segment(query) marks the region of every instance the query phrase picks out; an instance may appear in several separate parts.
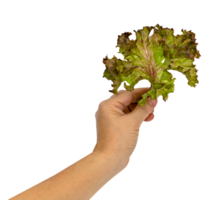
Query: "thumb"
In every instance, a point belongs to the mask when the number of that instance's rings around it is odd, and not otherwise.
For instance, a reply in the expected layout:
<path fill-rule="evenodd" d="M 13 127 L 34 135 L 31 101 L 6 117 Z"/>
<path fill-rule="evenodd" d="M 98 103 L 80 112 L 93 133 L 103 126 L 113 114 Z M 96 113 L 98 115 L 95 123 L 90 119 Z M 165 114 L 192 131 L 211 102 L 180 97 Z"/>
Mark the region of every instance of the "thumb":
<path fill-rule="evenodd" d="M 108 98 L 109 103 L 115 106 L 121 110 L 122 110 L 131 103 L 133 99 L 133 95 L 131 91 L 119 91 L 117 95 L 113 95 L 109 100 Z"/>
<path fill-rule="evenodd" d="M 147 100 L 146 104 L 143 106 L 137 105 L 134 110 L 130 113 L 128 115 L 132 118 L 138 123 L 139 123 L 139 126 L 149 115 L 150 114 L 151 114 L 154 108 L 157 103 L 157 99 L 153 100 L 152 101 L 150 97 Z"/>

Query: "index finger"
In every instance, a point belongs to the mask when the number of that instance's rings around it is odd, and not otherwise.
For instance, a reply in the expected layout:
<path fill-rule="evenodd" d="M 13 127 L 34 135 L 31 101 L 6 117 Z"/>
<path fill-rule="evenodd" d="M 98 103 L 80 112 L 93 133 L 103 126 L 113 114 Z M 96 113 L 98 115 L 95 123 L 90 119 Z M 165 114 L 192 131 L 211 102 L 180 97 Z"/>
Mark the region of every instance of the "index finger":
<path fill-rule="evenodd" d="M 132 93 L 133 98 L 132 103 L 136 103 L 138 100 L 142 99 L 142 95 L 150 90 L 150 88 L 148 87 L 146 88 L 138 88 L 133 90 Z"/>

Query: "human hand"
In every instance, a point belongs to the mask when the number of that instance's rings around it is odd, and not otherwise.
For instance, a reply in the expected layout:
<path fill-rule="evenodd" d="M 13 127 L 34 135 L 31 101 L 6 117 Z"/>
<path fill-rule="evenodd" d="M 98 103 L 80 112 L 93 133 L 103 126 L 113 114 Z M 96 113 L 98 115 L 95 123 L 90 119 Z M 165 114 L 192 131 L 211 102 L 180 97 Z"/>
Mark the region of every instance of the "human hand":
<path fill-rule="evenodd" d="M 132 91 L 128 91 L 124 90 L 118 92 L 118 95 L 113 95 L 108 99 L 101 102 L 95 116 L 96 116 L 97 134 L 97 143 L 94 149 L 94 152 L 99 152 L 112 156 L 121 163 L 124 167 L 129 163 L 129 159 L 135 148 L 137 143 L 139 132 L 140 126 L 143 121 L 149 121 L 153 120 L 154 116 L 154 108 L 157 104 L 157 99 L 154 100 L 148 99 L 145 106 L 141 106 L 137 105 L 137 101 L 142 98 L 142 94 L 143 94 L 149 91 L 149 88 L 139 88 Z"/>

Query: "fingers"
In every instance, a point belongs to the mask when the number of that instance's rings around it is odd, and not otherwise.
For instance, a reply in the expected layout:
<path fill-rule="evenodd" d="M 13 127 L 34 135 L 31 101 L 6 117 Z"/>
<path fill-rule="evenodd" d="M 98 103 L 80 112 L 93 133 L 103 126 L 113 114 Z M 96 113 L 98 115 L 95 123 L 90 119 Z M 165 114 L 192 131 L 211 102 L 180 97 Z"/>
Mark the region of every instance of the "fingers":
<path fill-rule="evenodd" d="M 150 90 L 150 86 L 148 85 L 139 85 L 141 86 L 136 86 L 132 92 L 133 92 L 133 94 L 143 93 L 142 92 L 144 93 L 149 91 Z M 118 94 L 123 92 L 127 90 L 123 88 L 121 88 L 118 90 Z"/>
<path fill-rule="evenodd" d="M 150 88 L 146 87 L 148 88 L 138 88 L 132 91 L 133 96 L 133 100 L 132 103 L 136 103 L 138 100 L 142 99 L 142 95 L 150 90 Z"/>
<path fill-rule="evenodd" d="M 151 114 L 144 120 L 144 124 L 149 124 L 155 120 L 155 114 Z"/>
<path fill-rule="evenodd" d="M 148 87 L 146 88 L 138 88 L 132 91 L 131 90 L 133 97 L 133 102 L 131 103 L 135 103 L 142 98 L 142 95 L 150 90 L 150 88 Z M 128 90 L 121 90 L 117 92 L 119 93 L 117 94 L 115 94 L 110 97 L 110 98 L 114 98 L 115 97 L 119 94 L 126 92 Z"/>
<path fill-rule="evenodd" d="M 132 91 L 131 90 L 133 98 L 132 103 L 136 103 L 138 100 L 142 99 L 142 95 L 150 90 L 150 88 L 149 87 L 145 88 L 138 88 Z M 114 98 L 114 97 L 118 96 L 118 94 L 121 94 L 128 91 L 126 90 L 121 90 L 117 92 L 119 93 L 117 94 L 112 95 L 110 98 Z"/>

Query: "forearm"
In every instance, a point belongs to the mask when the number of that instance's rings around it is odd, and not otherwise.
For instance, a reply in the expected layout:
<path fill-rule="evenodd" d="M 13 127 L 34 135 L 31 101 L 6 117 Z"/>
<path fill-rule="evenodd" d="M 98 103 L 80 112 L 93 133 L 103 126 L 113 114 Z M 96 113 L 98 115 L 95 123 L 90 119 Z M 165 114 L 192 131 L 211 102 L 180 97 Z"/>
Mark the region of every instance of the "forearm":
<path fill-rule="evenodd" d="M 114 158 L 111 156 L 104 155 L 99 152 L 93 152 L 87 156 L 65 169 L 54 176 L 46 180 L 22 193 L 12 198 L 11 200 L 46 200 L 50 199 L 53 200 L 89 200 L 100 188 L 125 167 L 124 164 L 120 163 Z"/>

